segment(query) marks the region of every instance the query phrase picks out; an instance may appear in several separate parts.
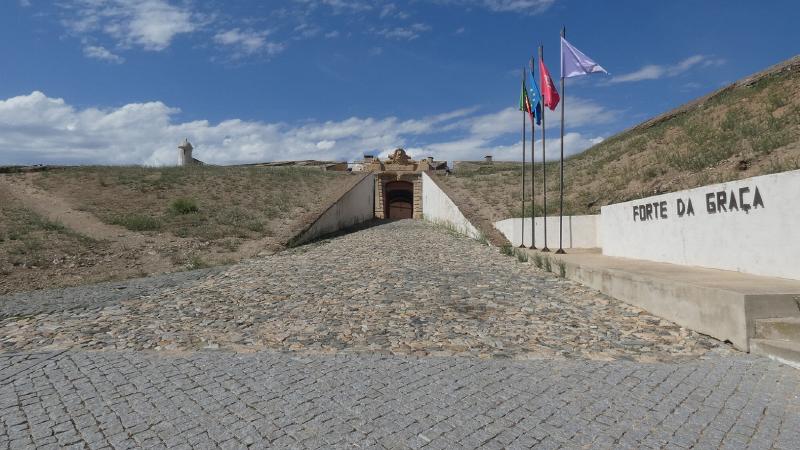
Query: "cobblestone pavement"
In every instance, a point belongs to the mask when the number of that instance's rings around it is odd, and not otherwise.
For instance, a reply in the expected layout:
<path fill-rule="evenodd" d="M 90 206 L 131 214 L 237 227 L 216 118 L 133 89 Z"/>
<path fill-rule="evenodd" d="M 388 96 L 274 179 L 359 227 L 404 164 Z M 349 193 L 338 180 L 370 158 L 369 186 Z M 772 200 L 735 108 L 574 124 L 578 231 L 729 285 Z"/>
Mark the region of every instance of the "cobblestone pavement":
<path fill-rule="evenodd" d="M 38 307 L 21 316 L 12 302 L 0 308 L 0 403 L 0 448 L 577 448 L 800 448 L 800 372 L 766 359 L 739 353 L 722 343 L 697 334 L 502 255 L 496 250 L 420 222 L 402 220 L 170 284 L 148 287 L 146 281 L 123 298 L 107 286 L 85 291 L 92 301 L 80 302 L 80 294 L 60 303 L 57 295 L 37 293 Z"/>
<path fill-rule="evenodd" d="M 149 277 L 102 283 L 91 285 L 43 290 L 5 295 L 0 296 L 0 319 L 11 317 L 60 312 L 76 309 L 83 309 L 108 305 L 118 303 L 123 300 L 135 298 L 168 288 L 198 280 L 210 274 L 222 271 L 225 267 L 214 267 L 214 268 L 161 274 Z"/>
<path fill-rule="evenodd" d="M 533 265 L 502 255 L 495 249 L 425 223 L 410 220 L 385 224 L 324 242 L 245 262 L 201 279 L 126 300 L 74 309 L 6 318 L 0 322 L 0 348 L 6 351 L 45 350 L 76 348 L 181 351 L 206 348 L 250 351 L 269 349 L 321 352 L 380 352 L 385 354 L 452 355 L 525 359 L 547 357 L 579 357 L 605 360 L 624 358 L 646 361 L 666 361 L 699 355 L 722 344 L 582 286 L 535 269 Z"/>
<path fill-rule="evenodd" d="M 548 448 L 797 448 L 800 443 L 800 375 L 793 369 L 750 356 L 712 357 L 679 363 L 608 362 L 587 360 L 533 361 L 491 360 L 475 358 L 386 356 L 361 354 L 315 355 L 264 352 L 248 355 L 219 352 L 196 352 L 183 356 L 131 351 L 81 352 L 46 355 L 42 363 L 0 387 L 0 447 L 107 448 L 246 448 Z"/>

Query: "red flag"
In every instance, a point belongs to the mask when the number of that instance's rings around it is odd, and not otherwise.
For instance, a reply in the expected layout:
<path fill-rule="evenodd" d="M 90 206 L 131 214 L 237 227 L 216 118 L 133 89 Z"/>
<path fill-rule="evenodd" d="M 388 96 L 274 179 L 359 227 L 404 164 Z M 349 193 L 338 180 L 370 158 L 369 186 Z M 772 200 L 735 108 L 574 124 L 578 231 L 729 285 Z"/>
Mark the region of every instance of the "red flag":
<path fill-rule="evenodd" d="M 540 82 L 544 106 L 549 108 L 551 110 L 555 110 L 559 102 L 560 98 L 553 81 L 541 57 L 539 60 Z"/>

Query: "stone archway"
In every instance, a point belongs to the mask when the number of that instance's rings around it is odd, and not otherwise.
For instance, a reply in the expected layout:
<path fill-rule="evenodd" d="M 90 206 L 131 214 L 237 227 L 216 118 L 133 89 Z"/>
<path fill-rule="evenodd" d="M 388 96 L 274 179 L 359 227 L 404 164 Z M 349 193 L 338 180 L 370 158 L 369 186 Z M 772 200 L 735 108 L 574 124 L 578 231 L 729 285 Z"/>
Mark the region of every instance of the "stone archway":
<path fill-rule="evenodd" d="M 387 214 L 387 218 L 392 219 L 404 219 L 413 218 L 414 206 L 414 186 L 412 182 L 406 181 L 391 181 L 386 183 L 384 188 L 385 196 L 385 202 Z"/>

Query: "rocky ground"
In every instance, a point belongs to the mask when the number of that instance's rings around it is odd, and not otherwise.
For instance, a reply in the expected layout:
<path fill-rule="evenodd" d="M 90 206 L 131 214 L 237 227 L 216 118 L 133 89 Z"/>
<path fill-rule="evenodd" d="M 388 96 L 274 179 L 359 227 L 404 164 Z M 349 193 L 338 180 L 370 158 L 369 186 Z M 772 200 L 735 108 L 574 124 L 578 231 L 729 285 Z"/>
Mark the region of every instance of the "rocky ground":
<path fill-rule="evenodd" d="M 488 247 L 422 222 L 409 220 L 387 224 L 271 256 L 251 260 L 193 281 L 139 295 L 120 296 L 114 285 L 95 288 L 115 295 L 108 303 L 95 300 L 81 308 L 79 302 L 62 311 L 50 307 L 38 315 L 29 310 L 24 316 L 5 313 L 0 325 L 0 347 L 6 351 L 69 349 L 179 351 L 222 349 L 243 352 L 269 349 L 322 352 L 377 352 L 386 354 L 449 355 L 523 359 L 549 357 L 577 357 L 599 359 L 671 360 L 697 356 L 725 345 L 572 282 L 548 274 Z M 19 298 L 4 303 L 3 309 L 10 311 Z"/>

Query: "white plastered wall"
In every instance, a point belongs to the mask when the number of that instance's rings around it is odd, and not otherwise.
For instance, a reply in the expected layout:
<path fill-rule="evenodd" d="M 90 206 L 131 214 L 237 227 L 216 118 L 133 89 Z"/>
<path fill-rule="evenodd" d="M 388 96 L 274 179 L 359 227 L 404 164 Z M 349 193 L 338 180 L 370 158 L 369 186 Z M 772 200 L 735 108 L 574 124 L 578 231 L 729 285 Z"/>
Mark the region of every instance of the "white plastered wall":
<path fill-rule="evenodd" d="M 791 171 L 701 187 L 607 206 L 601 208 L 600 229 L 603 251 L 606 255 L 744 272 L 759 275 L 796 279 L 800 279 L 800 171 Z M 679 199 L 686 208 L 690 199 L 695 214 L 678 214 Z M 707 200 L 712 200 L 714 213 L 708 211 Z M 763 205 L 757 205 L 756 189 Z M 720 211 L 719 204 L 725 204 L 725 209 Z"/>
<path fill-rule="evenodd" d="M 586 215 L 582 216 L 563 216 L 563 248 L 596 248 L 601 246 L 598 230 L 599 215 Z M 532 233 L 530 218 L 523 219 L 519 218 L 511 218 L 493 223 L 496 228 L 505 235 L 513 246 L 519 246 L 524 227 L 524 245 L 529 247 L 531 243 Z M 559 249 L 559 216 L 547 217 L 547 248 L 554 249 Z M 544 227 L 545 219 L 538 216 L 535 220 L 536 247 L 540 249 L 544 247 Z"/>
<path fill-rule="evenodd" d="M 423 218 L 434 223 L 443 224 L 451 227 L 463 234 L 475 238 L 479 238 L 482 234 L 478 229 L 469 222 L 455 204 L 427 174 L 422 172 L 422 206 Z"/>
<path fill-rule="evenodd" d="M 374 183 L 374 174 L 367 175 L 324 212 L 311 226 L 297 237 L 293 243 L 299 245 L 310 241 L 314 239 L 358 224 L 373 219 L 374 215 L 374 198 L 375 194 Z"/>

